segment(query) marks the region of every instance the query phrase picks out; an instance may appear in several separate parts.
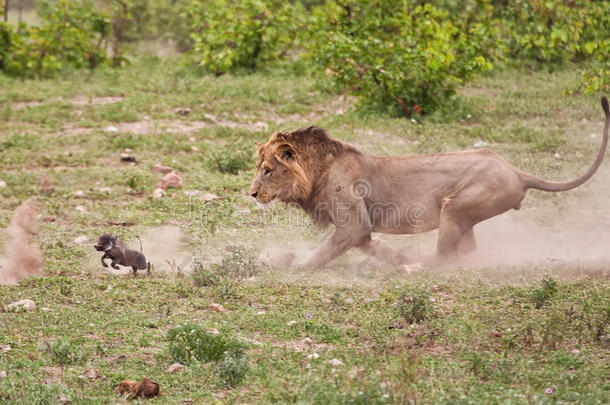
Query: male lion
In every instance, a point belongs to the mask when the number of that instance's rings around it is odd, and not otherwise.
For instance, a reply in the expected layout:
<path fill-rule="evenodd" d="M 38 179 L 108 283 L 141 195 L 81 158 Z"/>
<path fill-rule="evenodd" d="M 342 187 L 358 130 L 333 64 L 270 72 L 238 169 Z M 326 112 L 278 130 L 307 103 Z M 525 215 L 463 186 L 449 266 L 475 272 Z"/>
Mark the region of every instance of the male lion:
<path fill-rule="evenodd" d="M 439 228 L 437 258 L 443 261 L 472 251 L 477 247 L 472 229 L 475 224 L 511 209 L 519 209 L 526 192 L 530 188 L 546 191 L 565 191 L 581 185 L 593 175 L 602 162 L 607 145 L 610 115 L 607 97 L 602 97 L 602 106 L 606 116 L 602 143 L 596 159 L 587 172 L 574 180 L 563 182 L 550 182 L 516 168 L 494 152 L 486 149 L 471 151 L 400 157 L 379 157 L 366 155 L 349 145 L 328 136 L 324 130 L 314 126 L 289 132 L 275 132 L 266 144 L 257 143 L 258 154 L 257 171 L 249 193 L 260 203 L 268 203 L 275 199 L 300 206 L 319 226 L 335 225 L 335 231 L 303 265 L 307 268 L 321 267 L 353 247 L 357 247 L 366 253 L 395 265 L 413 262 L 405 254 L 397 252 L 382 242 L 371 238 L 371 232 L 410 234 L 424 232 Z"/>

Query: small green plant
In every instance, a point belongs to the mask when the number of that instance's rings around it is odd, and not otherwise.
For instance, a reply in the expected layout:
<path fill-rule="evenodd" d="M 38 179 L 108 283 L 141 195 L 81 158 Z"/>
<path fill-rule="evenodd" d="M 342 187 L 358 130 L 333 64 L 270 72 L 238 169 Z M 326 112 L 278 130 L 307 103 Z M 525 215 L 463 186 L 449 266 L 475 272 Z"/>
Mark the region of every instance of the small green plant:
<path fill-rule="evenodd" d="M 223 173 L 236 174 L 242 170 L 246 170 L 252 167 L 253 157 L 252 149 L 248 147 L 242 142 L 230 142 L 222 147 L 210 151 L 206 158 L 206 164 L 211 169 Z"/>
<path fill-rule="evenodd" d="M 55 340 L 50 343 L 45 343 L 47 351 L 51 357 L 52 361 L 56 364 L 64 365 L 73 364 L 79 364 L 85 362 L 90 355 L 82 348 L 80 343 L 63 338 Z"/>
<path fill-rule="evenodd" d="M 398 315 L 404 319 L 408 324 L 419 323 L 431 318 L 434 312 L 433 305 L 428 292 L 424 291 L 416 291 L 414 292 L 407 290 L 402 292 L 396 307 Z"/>
<path fill-rule="evenodd" d="M 167 335 L 167 339 L 169 343 L 169 350 L 170 354 L 174 360 L 183 363 L 187 363 L 195 361 L 204 362 L 217 361 L 223 358 L 225 354 L 236 357 L 242 356 L 245 349 L 245 345 L 237 340 L 222 334 L 211 334 L 205 327 L 201 325 L 190 323 L 170 329 Z"/>
<path fill-rule="evenodd" d="M 220 263 L 213 264 L 208 266 L 202 263 L 199 259 L 195 259 L 192 266 L 193 270 L 191 275 L 194 285 L 200 287 L 219 287 L 226 284 L 230 286 L 232 281 L 239 279 L 249 278 L 259 274 L 260 271 L 256 255 L 251 251 L 241 246 L 233 246 L 230 253 L 224 256 Z"/>
<path fill-rule="evenodd" d="M 544 276 L 541 282 L 540 287 L 533 290 L 530 297 L 534 304 L 535 308 L 539 309 L 549 302 L 550 299 L 556 295 L 557 291 L 557 282 L 552 278 L 548 276 Z"/>
<path fill-rule="evenodd" d="M 245 355 L 238 356 L 226 355 L 218 364 L 216 370 L 217 375 L 220 385 L 231 388 L 234 388 L 240 385 L 243 381 L 249 369 L 249 358 Z"/>

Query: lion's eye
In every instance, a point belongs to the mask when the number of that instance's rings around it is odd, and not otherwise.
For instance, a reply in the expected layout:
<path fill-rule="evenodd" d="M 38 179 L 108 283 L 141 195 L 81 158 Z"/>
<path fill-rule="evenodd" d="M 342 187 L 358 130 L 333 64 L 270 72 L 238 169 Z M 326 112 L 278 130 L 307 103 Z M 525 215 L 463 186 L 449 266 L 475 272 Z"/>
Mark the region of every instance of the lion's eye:
<path fill-rule="evenodd" d="M 264 170 L 264 175 L 267 176 L 271 176 L 272 172 L 271 170 L 267 169 Z"/>

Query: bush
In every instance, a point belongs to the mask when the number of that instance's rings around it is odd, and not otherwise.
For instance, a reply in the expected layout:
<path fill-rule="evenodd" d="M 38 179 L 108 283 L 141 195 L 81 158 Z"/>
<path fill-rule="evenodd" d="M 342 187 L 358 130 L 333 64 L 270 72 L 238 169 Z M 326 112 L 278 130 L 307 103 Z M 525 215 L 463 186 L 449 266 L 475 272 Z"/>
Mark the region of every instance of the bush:
<path fill-rule="evenodd" d="M 249 370 L 249 359 L 246 355 L 236 356 L 227 355 L 219 362 L 216 371 L 220 384 L 226 387 L 233 388 L 241 384 L 246 375 Z"/>
<path fill-rule="evenodd" d="M 61 0 L 55 1 L 45 0 L 40 3 L 39 12 L 42 21 L 40 25 L 29 27 L 23 23 L 16 27 L 8 23 L 0 22 L 0 70 L 10 75 L 23 76 L 49 76 L 66 67 L 81 68 L 85 67 L 94 68 L 107 61 L 106 42 L 111 30 L 108 16 L 95 10 L 93 0 Z"/>
<path fill-rule="evenodd" d="M 390 106 L 396 111 L 406 115 L 420 114 L 430 112 L 445 99 L 454 93 L 457 86 L 481 72 L 488 70 L 491 66 L 478 50 L 472 36 L 462 31 L 450 21 L 447 14 L 429 4 L 422 6 L 406 2 L 387 2 L 376 0 L 365 1 L 327 2 L 324 9 L 329 19 L 314 36 L 313 46 L 310 53 L 319 68 L 332 77 L 337 86 L 348 89 L 361 96 L 365 102 Z"/>
<path fill-rule="evenodd" d="M 240 357 L 244 355 L 245 345 L 235 339 L 228 337 L 223 334 L 211 334 L 201 325 L 188 323 L 169 330 L 167 336 L 169 343 L 169 352 L 174 361 L 185 363 L 189 363 L 195 361 L 203 362 L 218 361 L 225 356 Z"/>
<path fill-rule="evenodd" d="M 301 18 L 306 13 L 300 2 L 286 2 L 278 0 L 228 0 L 196 1 L 186 10 L 192 25 L 192 37 L 194 44 L 191 56 L 192 60 L 207 71 L 218 75 L 237 69 L 247 69 L 251 71 L 270 62 L 283 58 L 292 50 L 302 24 Z"/>
<path fill-rule="evenodd" d="M 243 142 L 231 142 L 224 146 L 211 150 L 206 157 L 206 164 L 210 169 L 218 171 L 222 173 L 237 174 L 239 171 L 249 169 L 253 163 L 253 155 L 251 152 L 251 148 L 246 146 Z"/>
<path fill-rule="evenodd" d="M 434 309 L 428 293 L 424 291 L 416 291 L 412 292 L 408 290 L 402 292 L 396 307 L 398 315 L 402 317 L 408 324 L 418 323 L 427 320 L 433 316 Z"/>
<path fill-rule="evenodd" d="M 81 348 L 82 344 L 81 343 L 62 338 L 46 344 L 46 350 L 55 364 L 65 365 L 72 364 L 80 364 L 85 362 L 88 358 L 89 354 Z"/>
<path fill-rule="evenodd" d="M 552 277 L 546 276 L 542 279 L 540 288 L 534 289 L 531 293 L 531 299 L 537 309 L 542 308 L 550 299 L 556 295 L 557 291 L 557 283 Z"/>

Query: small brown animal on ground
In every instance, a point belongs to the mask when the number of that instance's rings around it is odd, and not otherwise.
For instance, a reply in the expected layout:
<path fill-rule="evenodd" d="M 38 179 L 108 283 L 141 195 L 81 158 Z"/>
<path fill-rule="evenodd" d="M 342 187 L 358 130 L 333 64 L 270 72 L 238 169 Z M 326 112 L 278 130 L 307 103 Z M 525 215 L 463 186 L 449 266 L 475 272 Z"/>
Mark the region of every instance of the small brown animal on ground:
<path fill-rule="evenodd" d="M 584 174 L 570 181 L 560 182 L 548 181 L 517 168 L 492 151 L 485 149 L 471 151 L 399 157 L 380 157 L 367 155 L 347 144 L 332 138 L 321 128 L 311 127 L 290 132 L 276 132 L 265 145 L 257 143 L 258 154 L 257 171 L 249 192 L 260 204 L 267 204 L 275 199 L 301 207 L 319 227 L 335 224 L 335 231 L 303 265 L 307 268 L 319 268 L 355 246 L 374 257 L 394 265 L 410 264 L 416 261 L 402 252 L 396 251 L 381 241 L 370 238 L 372 232 L 396 234 L 416 234 L 439 228 L 436 256 L 423 260 L 431 264 L 445 262 L 476 249 L 473 227 L 478 223 L 512 209 L 518 210 L 528 188 L 554 192 L 573 189 L 587 181 L 598 169 L 603 159 L 608 141 L 608 129 L 610 125 L 610 113 L 607 97 L 602 97 L 602 106 L 605 116 L 603 139 L 595 161 Z"/>
<path fill-rule="evenodd" d="M 150 262 L 148 262 L 142 252 L 142 245 L 140 240 L 140 252 L 126 248 L 123 242 L 119 240 L 115 235 L 105 234 L 100 236 L 97 243 L 93 246 L 97 251 L 104 252 L 100 260 L 104 267 L 108 267 L 108 264 L 104 260 L 108 258 L 112 259 L 111 267 L 115 269 L 119 269 L 119 265 L 129 267 L 131 266 L 135 277 L 137 270 L 146 269 L 148 274 L 150 274 Z"/>

